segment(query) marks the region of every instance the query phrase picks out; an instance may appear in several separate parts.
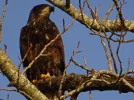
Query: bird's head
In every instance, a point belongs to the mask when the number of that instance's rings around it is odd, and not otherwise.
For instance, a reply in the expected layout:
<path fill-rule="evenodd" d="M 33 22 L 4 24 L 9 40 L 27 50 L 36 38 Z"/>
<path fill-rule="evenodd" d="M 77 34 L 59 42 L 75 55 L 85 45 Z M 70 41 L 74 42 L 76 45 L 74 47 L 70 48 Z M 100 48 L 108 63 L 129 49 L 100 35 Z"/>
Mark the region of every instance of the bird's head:
<path fill-rule="evenodd" d="M 51 6 L 47 4 L 41 4 L 39 5 L 38 5 L 34 7 L 33 8 L 30 13 L 28 22 L 37 22 L 41 20 L 48 19 L 49 19 L 49 17 L 52 11 L 53 13 L 54 11 L 54 7 Z"/>

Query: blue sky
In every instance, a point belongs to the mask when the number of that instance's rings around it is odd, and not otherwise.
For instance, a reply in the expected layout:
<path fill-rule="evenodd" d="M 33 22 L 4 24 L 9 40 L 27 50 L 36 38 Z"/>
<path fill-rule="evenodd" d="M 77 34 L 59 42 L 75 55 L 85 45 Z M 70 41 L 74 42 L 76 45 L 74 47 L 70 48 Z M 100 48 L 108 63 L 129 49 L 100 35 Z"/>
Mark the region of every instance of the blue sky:
<path fill-rule="evenodd" d="M 67 63 L 70 57 L 78 42 L 79 40 L 80 42 L 80 46 L 79 50 L 83 51 L 81 53 L 76 55 L 75 59 L 78 63 L 83 64 L 83 56 L 85 57 L 89 68 L 92 68 L 97 70 L 108 69 L 107 65 L 107 61 L 105 57 L 104 51 L 100 42 L 100 40 L 98 36 L 94 36 L 88 35 L 91 31 L 84 26 L 79 23 L 76 20 L 74 24 L 62 37 L 64 44 L 65 49 L 66 63 Z M 19 61 L 18 56 L 20 56 L 19 47 L 19 41 L 20 29 L 26 24 L 29 14 L 30 10 L 36 5 L 44 3 L 49 3 L 44 0 L 36 0 L 32 1 L 28 0 L 15 0 L 11 1 L 9 0 L 9 3 L 8 3 L 6 15 L 3 24 L 3 37 L 2 42 L 0 45 L 1 48 L 4 48 L 3 44 L 7 45 L 7 54 L 15 65 L 18 66 L 20 62 Z M 110 91 L 102 92 L 98 91 L 94 91 L 92 92 L 93 96 L 93 100 L 100 100 L 100 98 L 103 100 L 107 100 L 107 99 L 111 100 L 115 99 L 120 100 L 126 100 L 126 99 L 130 100 L 134 97 L 133 93 L 121 94 L 117 91 Z M 134 43 L 131 43 L 127 44 L 123 44 L 121 45 L 120 56 L 123 63 L 123 66 L 124 72 L 127 68 L 127 61 L 129 57 L 131 61 L 131 64 L 130 69 L 134 69 L 134 63 L 133 58 L 134 60 L 134 53 L 133 55 L 134 49 Z M 65 25 L 68 26 L 71 22 L 71 17 L 64 12 L 55 7 L 55 12 L 51 14 L 51 17 L 52 21 L 56 24 L 60 31 L 61 33 L 63 28 L 62 23 L 63 17 L 65 20 Z M 111 0 L 90 0 L 90 3 L 93 8 L 101 6 L 100 11 L 99 9 L 98 16 L 102 19 L 103 19 L 107 10 L 112 3 Z M 134 19 L 133 8 L 134 1 L 133 0 L 129 0 L 126 5 L 123 6 L 123 14 L 125 19 L 132 20 Z M 18 93 L 5 91 L 0 91 L 0 99 L 2 99 L 6 100 L 7 94 L 11 95 L 10 96 L 10 100 L 26 100 L 23 96 Z M 72 72 L 76 73 L 83 74 L 86 72 L 73 64 L 71 64 L 66 72 L 70 73 Z M 0 76 L 0 88 L 6 88 L 9 83 L 9 82 L 5 76 L 1 75 Z M 86 93 L 81 93 L 81 95 L 79 95 L 78 100 L 88 100 L 89 94 L 88 96 L 88 92 Z M 115 8 L 111 14 L 110 13 L 109 19 L 115 19 L 116 17 L 116 11 Z M 0 14 L 1 14 L 4 3 L 5 0 L 1 0 L 0 5 Z M 78 8 L 78 0 L 71 0 L 74 6 Z M 134 38 L 134 37 L 133 33 L 128 33 L 128 35 L 126 39 L 130 39 Z M 89 16 L 91 16 L 89 10 L 85 8 L 83 12 Z M 113 50 L 115 51 L 117 47 L 117 43 L 112 43 Z"/>

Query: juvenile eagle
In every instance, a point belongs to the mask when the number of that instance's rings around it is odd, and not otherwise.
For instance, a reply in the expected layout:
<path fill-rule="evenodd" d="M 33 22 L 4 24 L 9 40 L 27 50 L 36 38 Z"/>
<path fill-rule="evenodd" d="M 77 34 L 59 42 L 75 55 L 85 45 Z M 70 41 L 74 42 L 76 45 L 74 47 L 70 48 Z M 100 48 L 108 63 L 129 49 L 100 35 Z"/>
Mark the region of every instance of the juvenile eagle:
<path fill-rule="evenodd" d="M 48 46 L 40 57 L 36 60 L 35 59 L 40 53 L 43 48 L 52 40 L 59 34 L 60 34 L 58 29 L 54 23 L 50 20 L 50 13 L 54 11 L 54 7 L 50 7 L 52 6 L 45 4 L 41 4 L 34 7 L 33 8 L 30 13 L 29 18 L 26 25 L 21 29 L 20 40 L 20 48 L 21 58 L 25 60 L 24 61 L 23 64 L 24 68 L 28 66 L 31 62 L 31 61 L 35 60 L 36 61 L 32 64 L 31 68 L 26 71 L 26 75 L 28 79 L 32 82 L 33 80 L 37 80 L 41 79 L 41 74 L 45 74 L 50 73 L 51 77 L 53 75 L 58 76 L 62 75 L 65 68 L 64 52 L 64 48 L 63 43 L 61 37 L 58 38 L 55 42 Z M 54 96 L 56 96 L 58 91 L 59 90 L 52 90 L 54 89 L 46 90 L 47 91 L 41 89 L 44 87 L 37 87 L 41 92 L 45 94 L 48 98 L 54 100 Z"/>

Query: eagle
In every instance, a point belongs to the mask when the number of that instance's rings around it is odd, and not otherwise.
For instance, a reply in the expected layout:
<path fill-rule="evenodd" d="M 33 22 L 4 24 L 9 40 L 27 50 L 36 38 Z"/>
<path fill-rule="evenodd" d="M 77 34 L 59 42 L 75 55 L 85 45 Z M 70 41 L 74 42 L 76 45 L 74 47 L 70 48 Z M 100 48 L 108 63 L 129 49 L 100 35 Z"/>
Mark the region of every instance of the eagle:
<path fill-rule="evenodd" d="M 35 80 L 40 80 L 42 74 L 47 75 L 45 74 L 50 74 L 50 76 L 59 76 L 63 75 L 63 74 L 65 67 L 64 51 L 64 47 L 61 36 L 58 37 L 55 41 L 50 44 L 49 43 L 56 38 L 56 36 L 60 34 L 58 29 L 55 24 L 55 23 L 50 20 L 50 16 L 51 12 L 54 12 L 54 7 L 51 6 L 47 4 L 41 4 L 34 7 L 33 8 L 30 13 L 27 23 L 24 27 L 22 27 L 20 34 L 20 51 L 21 57 L 23 60 L 23 66 L 24 68 L 28 67 L 31 62 L 34 61 L 34 62 L 31 66 L 26 72 L 26 76 L 32 83 L 34 79 Z M 43 87 L 37 86 L 38 89 L 51 100 L 55 100 L 54 99 L 58 94 L 58 90 L 50 89 L 44 90 Z M 44 49 L 45 45 L 46 47 L 42 54 L 41 55 L 40 52 Z M 40 56 L 35 60 L 35 58 L 40 54 Z"/>

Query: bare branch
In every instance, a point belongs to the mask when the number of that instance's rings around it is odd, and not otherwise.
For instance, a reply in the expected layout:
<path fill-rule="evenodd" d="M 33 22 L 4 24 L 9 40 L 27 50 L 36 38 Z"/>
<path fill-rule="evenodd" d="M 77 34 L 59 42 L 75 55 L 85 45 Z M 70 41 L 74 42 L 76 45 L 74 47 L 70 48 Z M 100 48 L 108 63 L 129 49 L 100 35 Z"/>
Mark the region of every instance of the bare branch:
<path fill-rule="evenodd" d="M 119 7 L 118 2 L 118 0 L 113 0 L 114 3 L 118 12 L 119 17 L 122 25 L 124 28 L 124 30 L 128 30 L 126 26 L 125 25 L 123 15 L 121 10 L 122 6 L 124 3 L 124 1 L 121 5 L 121 7 Z"/>
<path fill-rule="evenodd" d="M 65 97 L 71 96 L 77 93 L 81 92 L 97 90 L 101 91 L 112 90 L 116 90 L 122 92 L 120 93 L 134 92 L 133 87 L 134 89 L 134 82 L 133 84 L 134 78 L 134 76 L 127 76 L 120 78 L 120 80 L 116 83 L 115 83 L 116 81 L 120 76 L 117 74 L 111 72 L 111 71 L 102 70 L 100 71 L 96 71 L 96 73 L 94 74 L 88 74 L 88 76 L 86 75 L 80 75 L 72 73 L 68 75 L 65 76 L 65 80 L 64 80 L 62 89 L 65 90 L 71 91 L 70 92 L 60 97 L 60 99 L 67 98 Z M 49 88 L 54 87 L 52 88 L 57 89 L 57 87 L 59 87 L 61 79 L 62 79 L 62 76 L 57 76 L 59 77 L 52 77 L 48 79 L 43 80 L 39 80 L 38 83 L 34 83 L 37 84 L 45 88 Z"/>
<path fill-rule="evenodd" d="M 105 16 L 104 20 L 108 20 L 108 17 L 111 12 L 113 9 L 115 5 L 116 4 L 112 4 L 106 13 Z"/>
<path fill-rule="evenodd" d="M 2 90 L 7 91 L 13 91 L 17 92 L 17 90 L 16 89 L 6 88 L 0 88 L 0 91 L 4 91 Z"/>
<path fill-rule="evenodd" d="M 10 95 L 8 93 L 7 98 L 7 100 L 10 100 Z"/>
<path fill-rule="evenodd" d="M 119 42 L 116 53 L 118 60 L 120 64 L 120 76 L 122 73 L 122 69 L 123 71 L 122 66 L 122 62 L 120 58 L 119 53 L 121 42 Z M 120 40 L 122 40 L 122 37 L 120 37 Z"/>
<path fill-rule="evenodd" d="M 5 15 L 6 9 L 7 3 L 8 5 L 8 0 L 5 0 L 5 4 L 3 9 L 1 18 L 0 19 L 0 43 L 2 40 L 2 25 Z"/>
<path fill-rule="evenodd" d="M 13 86 L 17 88 L 18 88 L 20 93 L 23 92 L 23 95 L 26 94 L 32 98 L 32 99 L 37 100 L 37 98 L 40 100 L 47 100 L 47 97 L 44 95 L 39 91 L 38 90 L 33 84 L 28 81 L 29 80 L 24 77 L 26 76 L 24 76 L 20 73 L 19 72 L 20 78 L 18 83 L 18 70 L 13 64 L 9 58 L 10 57 L 7 57 L 5 53 L 0 49 L 0 69 L 4 75 L 8 78 L 11 83 L 10 82 L 9 86 Z"/>
<path fill-rule="evenodd" d="M 91 72 L 89 73 L 93 72 L 93 70 L 86 67 L 78 63 L 72 58 L 71 61 L 77 66 L 87 71 L 87 72 Z"/>
<path fill-rule="evenodd" d="M 89 100 L 92 100 L 92 92 L 90 90 L 89 95 Z"/>
<path fill-rule="evenodd" d="M 108 63 L 108 67 L 111 72 L 112 70 L 112 66 L 111 57 L 109 56 L 107 48 L 103 38 L 101 37 L 100 36 L 101 42 L 102 43 L 105 53 Z"/>
<path fill-rule="evenodd" d="M 65 78 L 66 72 L 67 69 L 71 62 L 69 60 L 68 64 L 64 70 L 62 77 L 61 84 L 60 84 L 58 93 L 60 97 L 62 90 L 62 85 Z M 65 23 L 63 19 L 63 32 L 67 31 L 73 24 L 75 20 L 73 19 L 71 24 L 66 28 L 65 27 Z"/>
<path fill-rule="evenodd" d="M 97 31 L 106 32 L 112 32 L 110 31 L 115 32 L 123 31 L 124 29 L 124 28 L 121 23 L 120 20 L 105 20 L 107 21 L 102 20 L 101 23 L 105 24 L 105 28 L 104 26 L 100 26 L 98 22 L 94 21 L 95 20 L 91 18 L 84 14 L 83 13 L 84 22 L 81 17 L 81 12 L 79 11 L 71 4 L 69 9 L 66 9 L 65 5 L 67 4 L 62 0 L 45 0 L 47 1 L 54 5 L 65 12 L 69 15 L 76 19 L 78 21 L 82 24 L 88 28 L 91 28 Z M 128 31 L 134 32 L 134 21 L 126 20 L 124 20 L 124 23 L 127 28 L 127 32 Z"/>

